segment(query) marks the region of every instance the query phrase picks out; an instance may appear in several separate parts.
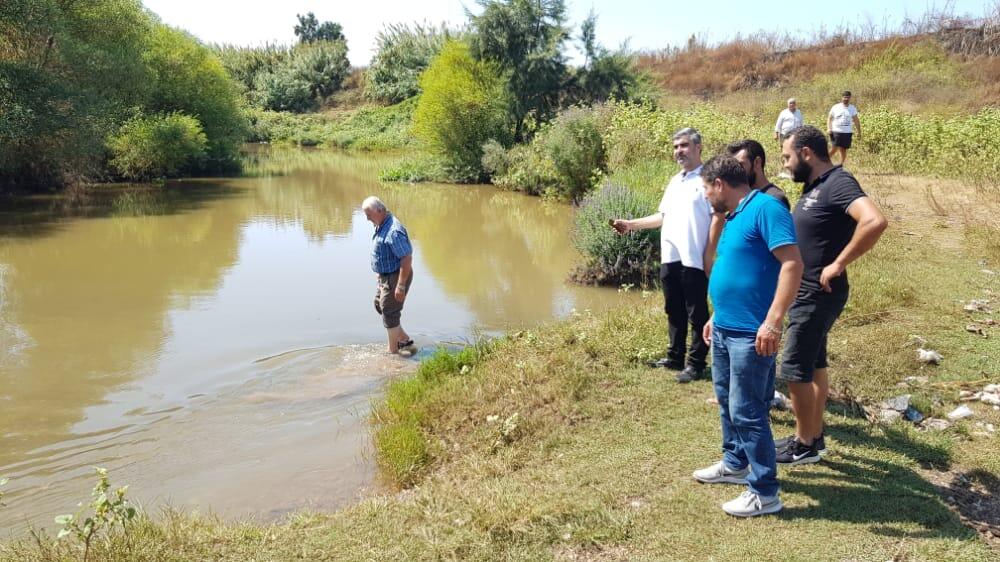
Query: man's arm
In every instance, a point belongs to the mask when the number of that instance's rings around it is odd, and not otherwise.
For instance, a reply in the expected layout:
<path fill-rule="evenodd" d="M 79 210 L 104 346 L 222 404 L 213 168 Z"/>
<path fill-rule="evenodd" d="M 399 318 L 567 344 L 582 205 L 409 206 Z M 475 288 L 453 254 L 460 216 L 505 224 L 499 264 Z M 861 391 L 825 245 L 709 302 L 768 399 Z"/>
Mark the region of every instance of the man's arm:
<path fill-rule="evenodd" d="M 703 259 L 704 271 L 707 277 L 709 276 L 713 267 L 718 243 L 725 225 L 725 216 L 721 213 L 713 213 L 710 225 L 707 244 L 704 252 Z"/>
<path fill-rule="evenodd" d="M 855 134 L 859 139 L 861 135 L 861 127 L 859 118 L 856 113 L 852 118 Z"/>
<path fill-rule="evenodd" d="M 661 227 L 663 223 L 663 214 L 658 212 L 642 218 L 628 220 L 624 219 L 614 219 L 612 226 L 620 235 L 630 231 L 634 231 L 652 229 Z"/>
<path fill-rule="evenodd" d="M 832 128 L 833 116 L 832 112 L 828 114 L 827 125 L 826 129 L 828 135 L 832 133 Z"/>
<path fill-rule="evenodd" d="M 780 127 L 782 120 L 782 115 L 780 112 L 776 122 L 774 132 L 774 137 L 776 140 L 779 139 L 780 131 Z"/>
<path fill-rule="evenodd" d="M 406 291 L 405 287 L 412 276 L 412 254 L 404 256 L 400 260 L 400 268 L 396 288 L 394 294 L 395 300 L 402 303 L 406 297 Z"/>
<path fill-rule="evenodd" d="M 776 291 L 763 325 L 758 330 L 755 345 L 757 353 L 762 356 L 770 356 L 777 352 L 785 314 L 792 303 L 798 291 L 804 268 L 799 249 L 796 244 L 788 244 L 774 249 L 772 253 L 781 264 Z"/>
<path fill-rule="evenodd" d="M 834 261 L 823 269 L 820 276 L 820 283 L 824 291 L 833 292 L 830 284 L 831 280 L 842 275 L 848 265 L 863 255 L 875 245 L 888 225 L 888 221 L 869 197 L 860 197 L 849 205 L 847 212 L 857 223 L 854 234 L 849 242 Z"/>

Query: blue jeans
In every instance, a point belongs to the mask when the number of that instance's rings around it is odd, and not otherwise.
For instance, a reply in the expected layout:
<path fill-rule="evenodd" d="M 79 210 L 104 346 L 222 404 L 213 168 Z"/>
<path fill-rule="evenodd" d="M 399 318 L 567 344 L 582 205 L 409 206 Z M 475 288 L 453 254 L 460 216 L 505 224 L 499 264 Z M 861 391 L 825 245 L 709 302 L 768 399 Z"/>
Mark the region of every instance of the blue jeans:
<path fill-rule="evenodd" d="M 729 330 L 713 327 L 712 340 L 712 370 L 713 382 L 720 409 L 724 455 L 723 461 L 729 469 L 740 470 L 749 465 L 751 469 L 747 479 L 750 490 L 760 495 L 773 496 L 778 493 L 776 453 L 768 415 L 770 401 L 773 396 L 775 357 L 759 356 L 755 348 L 756 334 Z"/>

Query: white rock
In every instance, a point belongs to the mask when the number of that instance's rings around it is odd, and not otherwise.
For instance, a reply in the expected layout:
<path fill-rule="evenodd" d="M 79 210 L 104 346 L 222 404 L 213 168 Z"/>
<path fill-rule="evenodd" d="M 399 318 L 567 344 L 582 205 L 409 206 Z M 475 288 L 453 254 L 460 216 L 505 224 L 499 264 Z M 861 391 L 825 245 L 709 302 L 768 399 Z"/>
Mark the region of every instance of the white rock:
<path fill-rule="evenodd" d="M 934 418 L 928 418 L 921 424 L 924 428 L 933 430 L 942 431 L 947 429 L 952 425 L 947 421 L 942 419 Z"/>
<path fill-rule="evenodd" d="M 947 415 L 948 419 L 954 421 L 962 419 L 975 415 L 969 407 L 965 405 L 963 405 L 958 407 L 948 414 Z"/>
<path fill-rule="evenodd" d="M 988 384 L 990 385 L 986 385 L 983 389 L 983 392 L 992 393 L 1000 393 L 1000 384 Z"/>
<path fill-rule="evenodd" d="M 974 392 L 966 390 L 961 390 L 959 393 L 959 400 L 964 401 L 978 401 L 982 393 L 980 392 Z"/>
<path fill-rule="evenodd" d="M 928 364 L 939 364 L 943 360 L 943 356 L 937 352 L 933 350 L 927 350 L 919 347 L 918 352 L 918 361 Z"/>
<path fill-rule="evenodd" d="M 880 410 L 880 421 L 887 424 L 892 423 L 902 418 L 901 412 L 894 410 L 890 409 Z"/>
<path fill-rule="evenodd" d="M 980 399 L 981 402 L 989 404 L 996 406 L 1000 406 L 1000 394 L 987 393 L 983 393 Z"/>

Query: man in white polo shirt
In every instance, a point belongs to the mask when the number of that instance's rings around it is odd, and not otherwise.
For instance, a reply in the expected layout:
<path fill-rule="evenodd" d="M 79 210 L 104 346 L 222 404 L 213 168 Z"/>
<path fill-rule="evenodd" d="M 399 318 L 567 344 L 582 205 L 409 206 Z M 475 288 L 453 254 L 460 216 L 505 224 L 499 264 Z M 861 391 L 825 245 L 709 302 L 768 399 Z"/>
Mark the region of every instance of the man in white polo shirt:
<path fill-rule="evenodd" d="M 700 178 L 702 143 L 700 133 L 692 128 L 684 128 L 673 135 L 673 155 L 682 170 L 668 182 L 657 213 L 633 220 L 615 219 L 613 227 L 620 233 L 639 230 L 661 228 L 661 279 L 668 322 L 669 345 L 667 355 L 661 359 L 651 362 L 650 366 L 681 370 L 677 377 L 678 382 L 685 383 L 705 376 L 708 346 L 700 336 L 709 317 L 707 301 L 707 281 L 724 221 L 720 215 L 715 214 L 707 198 Z M 691 327 L 691 342 L 686 354 L 689 322 Z"/>
<path fill-rule="evenodd" d="M 833 148 L 831 156 L 835 155 L 839 152 L 841 156 L 840 166 L 846 163 L 847 151 L 852 145 L 852 141 L 855 130 L 860 138 L 861 131 L 857 108 L 851 102 L 852 95 L 850 91 L 843 91 L 841 102 L 834 105 L 828 114 L 827 131 L 830 136 Z"/>
<path fill-rule="evenodd" d="M 789 98 L 787 101 L 787 107 L 780 112 L 776 122 L 774 131 L 775 135 L 774 138 L 780 142 L 795 128 L 803 125 L 803 117 L 801 112 L 797 107 L 797 102 L 795 98 Z"/>

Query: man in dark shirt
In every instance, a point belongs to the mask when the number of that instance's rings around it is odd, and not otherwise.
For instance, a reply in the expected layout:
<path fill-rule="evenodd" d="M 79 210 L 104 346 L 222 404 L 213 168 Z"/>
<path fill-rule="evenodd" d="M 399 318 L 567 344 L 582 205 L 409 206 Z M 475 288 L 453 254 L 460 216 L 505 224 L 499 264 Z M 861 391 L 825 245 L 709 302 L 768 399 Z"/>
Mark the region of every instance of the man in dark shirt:
<path fill-rule="evenodd" d="M 758 190 L 779 200 L 790 211 L 790 203 L 782 189 L 767 180 L 764 170 L 766 159 L 764 147 L 757 141 L 749 139 L 735 141 L 726 146 L 726 152 L 737 160 L 746 171 L 751 189 Z"/>
<path fill-rule="evenodd" d="M 790 465 L 817 462 L 825 449 L 823 418 L 829 387 L 827 356 L 827 335 L 848 300 L 849 286 L 845 268 L 873 247 L 887 227 L 887 220 L 849 172 L 831 164 L 826 136 L 813 126 L 803 126 L 793 130 L 782 146 L 782 162 L 795 180 L 804 184 L 803 193 L 792 213 L 805 269 L 798 294 L 788 313 L 789 321 L 780 377 L 788 383 L 796 420 L 795 435 L 776 441 L 778 463 Z"/>

